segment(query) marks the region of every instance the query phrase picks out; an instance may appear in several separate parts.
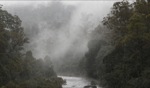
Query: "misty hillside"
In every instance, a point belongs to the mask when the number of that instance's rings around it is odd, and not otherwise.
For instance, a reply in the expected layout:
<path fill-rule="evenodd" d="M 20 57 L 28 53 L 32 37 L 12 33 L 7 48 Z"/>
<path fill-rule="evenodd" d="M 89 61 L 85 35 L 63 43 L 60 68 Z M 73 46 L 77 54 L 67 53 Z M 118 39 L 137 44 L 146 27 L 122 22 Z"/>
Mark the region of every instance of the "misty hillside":
<path fill-rule="evenodd" d="M 102 0 L 94 1 L 73 1 L 67 0 L 69 1 L 0 1 L 0 88 L 150 88 L 150 54 L 149 56 L 150 48 L 150 0 L 124 0 L 100 1 Z"/>
<path fill-rule="evenodd" d="M 104 13 L 103 11 L 103 7 L 108 8 L 112 7 L 108 5 L 112 4 L 112 2 L 107 3 L 104 6 L 102 2 L 99 2 L 99 4 L 95 2 L 91 2 L 81 3 L 83 5 L 73 4 L 67 4 L 64 2 L 46 2 L 48 3 L 41 2 L 41 4 L 40 5 L 37 1 L 34 6 L 33 4 L 31 1 L 30 3 L 22 5 L 12 5 L 4 7 L 5 8 L 9 10 L 12 14 L 17 14 L 22 20 L 22 25 L 24 28 L 24 30 L 29 39 L 30 43 L 29 44 L 25 44 L 25 51 L 32 50 L 33 54 L 36 58 L 43 58 L 47 55 L 50 56 L 51 60 L 53 61 L 55 66 L 54 67 L 57 72 L 61 73 L 66 72 L 70 72 L 75 71 L 73 72 L 79 71 L 78 66 L 78 64 L 84 55 L 88 50 L 87 44 L 89 40 L 91 31 L 98 25 L 100 20 L 98 19 L 102 19 L 107 13 L 110 9 L 107 9 Z M 66 70 L 66 68 L 67 68 L 72 70 Z M 93 6 L 92 8 L 88 6 Z M 60 68 L 63 66 L 65 68 Z M 18 3 L 22 4 L 21 2 Z M 105 7 L 108 6 L 110 7 Z"/>

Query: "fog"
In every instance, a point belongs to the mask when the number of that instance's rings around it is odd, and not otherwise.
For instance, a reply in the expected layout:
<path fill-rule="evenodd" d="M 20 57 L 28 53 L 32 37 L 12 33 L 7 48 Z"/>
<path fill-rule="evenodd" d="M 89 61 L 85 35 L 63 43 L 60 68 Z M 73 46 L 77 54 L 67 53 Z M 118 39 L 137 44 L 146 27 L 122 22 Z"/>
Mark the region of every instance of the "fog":
<path fill-rule="evenodd" d="M 50 58 L 58 63 L 58 59 L 61 64 L 64 60 L 70 61 L 69 62 L 73 60 L 77 60 L 81 59 L 88 50 L 87 45 L 88 42 L 90 38 L 90 35 L 91 31 L 95 29 L 101 22 L 104 16 L 105 16 L 109 13 L 110 9 L 111 8 L 114 1 L 67 1 L 50 1 L 52 2 L 44 1 L 36 1 L 38 2 L 32 1 L 25 1 L 15 2 L 11 1 L 7 2 L 3 1 L 2 4 L 3 4 L 3 8 L 7 10 L 14 15 L 18 15 L 22 21 L 22 24 L 24 28 L 25 33 L 29 38 L 30 43 L 25 45 L 26 49 L 25 51 L 31 50 L 33 52 L 33 56 L 39 59 L 39 58 L 43 58 L 48 55 Z"/>

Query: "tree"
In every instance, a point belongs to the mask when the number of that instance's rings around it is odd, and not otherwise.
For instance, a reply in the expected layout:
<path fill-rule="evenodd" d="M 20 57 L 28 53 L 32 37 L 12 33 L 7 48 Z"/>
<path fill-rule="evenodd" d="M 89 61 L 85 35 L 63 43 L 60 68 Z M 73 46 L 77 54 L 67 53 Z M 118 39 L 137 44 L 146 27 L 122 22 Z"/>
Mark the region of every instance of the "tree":
<path fill-rule="evenodd" d="M 129 22 L 129 20 L 132 15 L 133 8 L 131 3 L 130 5 L 129 2 L 126 0 L 121 1 L 123 2 L 116 2 L 114 3 L 111 11 L 110 14 L 108 14 L 106 18 L 105 16 L 102 22 L 107 28 L 111 29 L 113 37 L 110 37 L 114 39 L 111 41 L 116 42 L 116 45 L 119 39 L 120 41 L 120 38 L 124 36 L 127 32 L 127 25 Z"/>
<path fill-rule="evenodd" d="M 103 62 L 105 65 L 105 74 L 103 74 L 103 78 L 106 82 L 107 86 L 113 88 L 146 88 L 150 87 L 149 82 L 150 84 L 150 79 L 145 77 L 145 76 L 149 77 L 148 73 L 150 67 L 149 62 L 150 55 L 147 53 L 150 52 L 150 46 L 149 48 L 150 42 L 149 43 L 150 36 L 149 38 L 150 32 L 149 34 L 150 22 L 149 16 L 150 12 L 150 4 L 148 1 L 144 0 L 137 0 L 136 2 L 127 6 L 128 8 L 132 7 L 131 12 L 123 15 L 117 16 L 123 12 L 120 11 L 119 13 L 117 9 L 115 9 L 118 13 L 118 14 L 114 14 L 112 13 L 108 18 L 110 19 L 104 19 L 104 25 L 105 25 L 115 31 L 115 35 L 117 36 L 116 45 L 114 50 L 104 58 Z M 119 21 L 120 17 L 121 16 L 121 18 L 125 18 L 127 19 L 125 20 Z M 125 23 L 123 27 L 122 25 L 122 21 L 126 21 L 123 23 Z M 123 6 L 117 5 L 120 8 Z M 145 70 L 146 72 L 148 74 L 145 74 Z M 126 15 L 130 17 L 126 17 Z M 117 22 L 121 22 L 120 24 Z M 114 10 L 112 11 L 113 13 L 114 11 Z M 112 20 L 113 18 L 113 22 Z"/>
<path fill-rule="evenodd" d="M 95 78 L 95 77 L 99 77 L 100 82 L 104 87 L 109 88 L 149 88 L 150 86 L 150 64 L 149 66 L 150 60 L 150 54 L 149 56 L 150 48 L 150 1 L 148 0 L 136 0 L 136 2 L 130 4 L 127 0 L 123 0 L 122 2 L 118 2 L 114 3 L 113 7 L 110 13 L 104 18 L 103 23 L 108 29 L 110 29 L 111 33 L 112 34 L 108 35 L 112 40 L 116 44 L 111 44 L 115 47 L 114 48 L 111 52 L 107 53 L 103 58 L 98 56 L 100 56 L 99 50 L 100 51 L 102 50 L 100 42 L 96 42 L 98 39 L 95 41 L 93 40 L 89 42 L 90 43 L 88 44 L 93 46 L 88 46 L 89 50 L 86 54 L 86 60 L 84 60 L 86 64 L 85 64 L 87 71 L 88 76 Z M 97 64 L 101 64 L 102 65 L 97 65 Z M 98 72 L 98 74 L 96 73 L 94 72 Z M 102 62 L 101 61 L 102 58 Z"/>
<path fill-rule="evenodd" d="M 37 60 L 33 56 L 31 51 L 27 51 L 25 55 L 23 52 L 24 46 L 25 43 L 28 43 L 28 39 L 25 35 L 23 27 L 21 25 L 21 21 L 18 16 L 14 16 L 4 10 L 0 7 L 0 87 L 5 88 L 47 88 L 61 88 L 62 80 L 59 79 L 55 73 L 52 67 L 51 68 L 52 64 L 50 66 L 51 61 L 50 60 L 46 58 L 45 61 L 41 59 Z"/>
<path fill-rule="evenodd" d="M 25 35 L 22 27 L 21 26 L 21 21 L 18 16 L 13 16 L 9 13 L 1 8 L 0 9 L 0 57 L 1 73 L 3 75 L 1 79 L 1 85 L 2 85 L 6 83 L 10 80 L 14 80 L 18 73 L 21 68 L 20 64 L 21 62 L 21 58 L 20 60 L 22 53 L 19 51 L 23 50 L 23 45 L 28 42 L 28 40 Z M 4 79 L 3 76 L 5 77 Z M 6 73 L 4 74 L 3 73 Z"/>

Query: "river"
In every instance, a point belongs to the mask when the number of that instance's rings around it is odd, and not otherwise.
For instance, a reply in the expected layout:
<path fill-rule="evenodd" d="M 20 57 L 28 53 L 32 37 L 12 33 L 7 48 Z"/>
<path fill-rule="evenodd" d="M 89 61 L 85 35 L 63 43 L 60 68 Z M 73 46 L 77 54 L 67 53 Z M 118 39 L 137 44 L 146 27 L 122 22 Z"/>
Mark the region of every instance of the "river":
<path fill-rule="evenodd" d="M 91 81 L 87 79 L 80 77 L 76 77 L 62 76 L 58 76 L 61 77 L 65 80 L 66 80 L 67 84 L 66 82 L 66 85 L 63 85 L 63 88 L 82 88 L 87 85 L 89 85 Z M 101 88 L 99 87 L 97 86 L 97 88 Z"/>

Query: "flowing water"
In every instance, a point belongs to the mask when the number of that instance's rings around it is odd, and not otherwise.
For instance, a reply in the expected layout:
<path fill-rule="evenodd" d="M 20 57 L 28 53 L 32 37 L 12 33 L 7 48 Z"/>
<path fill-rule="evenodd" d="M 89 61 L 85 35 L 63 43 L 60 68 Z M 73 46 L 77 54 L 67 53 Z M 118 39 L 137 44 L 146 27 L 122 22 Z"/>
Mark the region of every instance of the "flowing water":
<path fill-rule="evenodd" d="M 63 76 L 59 76 L 62 77 L 65 81 L 66 79 L 67 84 L 66 82 L 66 85 L 63 85 L 63 88 L 84 88 L 84 86 L 86 86 L 90 84 L 92 82 L 90 80 L 80 77 L 75 77 Z M 97 86 L 97 88 L 101 88 L 99 87 Z"/>

